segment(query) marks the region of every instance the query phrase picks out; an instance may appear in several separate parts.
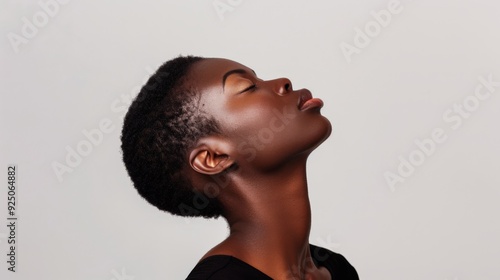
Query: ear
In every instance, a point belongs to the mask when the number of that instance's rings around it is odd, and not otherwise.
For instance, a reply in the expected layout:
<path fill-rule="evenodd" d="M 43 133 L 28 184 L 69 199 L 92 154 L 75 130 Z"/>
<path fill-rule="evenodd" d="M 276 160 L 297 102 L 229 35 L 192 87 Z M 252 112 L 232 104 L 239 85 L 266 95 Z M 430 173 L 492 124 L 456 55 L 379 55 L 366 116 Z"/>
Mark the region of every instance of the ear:
<path fill-rule="evenodd" d="M 234 159 L 230 156 L 231 146 L 227 142 L 220 138 L 216 137 L 206 137 L 199 141 L 195 147 L 190 150 L 189 159 L 189 163 L 192 169 L 202 174 L 209 175 L 215 175 L 225 170 L 234 163 Z"/>

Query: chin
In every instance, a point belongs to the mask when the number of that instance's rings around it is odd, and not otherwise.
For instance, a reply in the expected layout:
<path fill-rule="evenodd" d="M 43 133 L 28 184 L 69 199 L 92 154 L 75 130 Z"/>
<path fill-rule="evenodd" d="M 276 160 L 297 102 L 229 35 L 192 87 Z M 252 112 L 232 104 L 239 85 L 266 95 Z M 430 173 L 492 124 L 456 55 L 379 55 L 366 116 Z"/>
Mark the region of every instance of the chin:
<path fill-rule="evenodd" d="M 308 148 L 306 152 L 310 153 L 319 146 L 327 139 L 328 139 L 332 132 L 332 126 L 329 120 L 325 117 L 321 116 L 321 120 L 318 120 L 315 124 L 310 127 L 309 131 L 313 132 L 312 133 L 311 135 L 311 143 Z"/>
<path fill-rule="evenodd" d="M 321 133 L 319 134 L 321 135 L 317 145 L 315 146 L 317 147 L 327 139 L 328 139 L 332 132 L 332 126 L 330 121 L 325 117 L 323 117 L 323 128 Z"/>
<path fill-rule="evenodd" d="M 327 129 L 324 140 L 323 141 L 327 139 L 331 135 L 332 131 L 332 125 L 330 121 L 325 117 L 325 121 L 327 122 Z"/>

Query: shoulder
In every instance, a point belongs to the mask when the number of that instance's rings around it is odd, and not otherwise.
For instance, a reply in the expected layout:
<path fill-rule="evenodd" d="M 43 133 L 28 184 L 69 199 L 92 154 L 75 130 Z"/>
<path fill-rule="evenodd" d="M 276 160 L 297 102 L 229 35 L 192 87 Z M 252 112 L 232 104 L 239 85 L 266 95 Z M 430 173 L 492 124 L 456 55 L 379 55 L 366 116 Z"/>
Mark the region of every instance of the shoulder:
<path fill-rule="evenodd" d="M 186 280 L 225 280 L 229 279 L 256 280 L 273 280 L 258 270 L 244 262 L 234 257 L 227 255 L 213 255 L 201 260 L 193 269 L 187 277 Z"/>
<path fill-rule="evenodd" d="M 353 280 L 359 280 L 359 277 L 354 267 L 349 263 L 345 257 L 338 253 L 336 253 L 325 248 L 317 246 L 310 244 L 311 257 L 317 265 L 326 267 L 332 276 L 332 279 Z"/>

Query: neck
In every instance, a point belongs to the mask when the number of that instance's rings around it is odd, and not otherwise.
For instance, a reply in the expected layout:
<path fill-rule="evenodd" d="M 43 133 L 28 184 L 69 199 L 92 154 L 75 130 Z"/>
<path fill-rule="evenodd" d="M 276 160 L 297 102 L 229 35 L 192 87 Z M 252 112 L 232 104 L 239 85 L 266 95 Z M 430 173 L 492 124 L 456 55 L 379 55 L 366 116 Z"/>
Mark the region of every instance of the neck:
<path fill-rule="evenodd" d="M 305 163 L 301 165 L 291 166 L 277 172 L 273 171 L 271 176 L 250 176 L 252 180 L 245 180 L 245 176 L 232 178 L 238 195 L 225 200 L 226 209 L 233 209 L 226 216 L 230 229 L 230 235 L 221 245 L 226 251 L 248 263 L 275 279 L 304 279 L 307 271 L 315 267 L 310 256 L 309 243 L 309 237 L 311 222 L 311 212 L 307 189 Z M 298 278 L 290 278 L 291 275 Z"/>

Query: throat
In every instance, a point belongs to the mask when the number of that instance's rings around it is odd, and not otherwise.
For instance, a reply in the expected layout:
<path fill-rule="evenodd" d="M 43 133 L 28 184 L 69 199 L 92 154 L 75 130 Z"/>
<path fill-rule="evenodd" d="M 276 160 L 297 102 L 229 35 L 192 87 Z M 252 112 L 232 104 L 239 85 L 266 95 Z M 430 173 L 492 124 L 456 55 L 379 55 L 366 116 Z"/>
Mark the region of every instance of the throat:
<path fill-rule="evenodd" d="M 230 236 L 240 236 L 253 244 L 260 244 L 268 248 L 281 249 L 278 247 L 289 248 L 293 248 L 295 251 L 302 250 L 303 245 L 308 243 L 309 234 L 311 225 L 311 209 L 308 194 L 308 190 L 305 169 L 305 167 L 285 175 L 276 177 L 266 180 L 253 181 L 251 185 L 245 184 L 236 184 L 245 187 L 239 192 L 244 194 L 241 198 L 232 201 L 233 204 L 230 209 L 238 209 L 238 211 L 232 211 L 226 217 L 228 221 L 230 229 Z"/>
<path fill-rule="evenodd" d="M 284 196 L 275 200 L 268 200 L 263 204 L 257 205 L 251 210 L 247 209 L 248 216 L 244 219 L 233 220 L 230 224 L 230 235 L 247 236 L 248 239 L 254 239 L 252 243 L 258 241 L 264 243 L 273 243 L 265 245 L 270 246 L 280 244 L 289 248 L 297 244 L 302 244 L 308 241 L 311 224 L 311 211 L 308 198 L 304 199 L 298 199 Z M 287 203 L 281 203 L 284 199 Z"/>
<path fill-rule="evenodd" d="M 278 279 L 282 278 L 283 273 L 301 273 L 314 266 L 309 252 L 309 237 L 311 225 L 311 212 L 309 200 L 307 193 L 307 186 L 294 186 L 275 197 L 271 196 L 255 197 L 247 204 L 240 204 L 243 214 L 237 218 L 229 219 L 230 235 L 225 241 L 234 255 L 269 275 L 277 276 L 282 275 Z"/>
<path fill-rule="evenodd" d="M 311 217 L 309 201 L 290 201 L 282 207 L 275 207 L 271 209 L 262 208 L 253 212 L 252 219 L 245 221 L 240 221 L 230 224 L 230 234 L 225 243 L 230 246 L 231 254 L 256 268 L 275 279 L 306 279 L 301 276 L 297 278 L 292 278 L 300 275 L 304 275 L 316 269 L 312 260 L 309 245 L 309 237 L 311 222 Z"/>
<path fill-rule="evenodd" d="M 269 177 L 262 174 L 258 176 L 235 176 L 231 178 L 232 185 L 226 188 L 227 192 L 222 201 L 224 208 L 229 210 L 223 215 L 229 223 L 230 233 L 225 240 L 211 250 L 207 255 L 222 254 L 231 255 L 249 264 L 275 279 L 286 279 L 285 275 L 292 272 L 301 274 L 316 269 L 310 255 L 309 242 L 309 237 L 311 225 L 311 209 L 308 194 L 308 189 L 304 164 L 293 170 L 289 169 L 282 173 L 275 172 Z"/>

